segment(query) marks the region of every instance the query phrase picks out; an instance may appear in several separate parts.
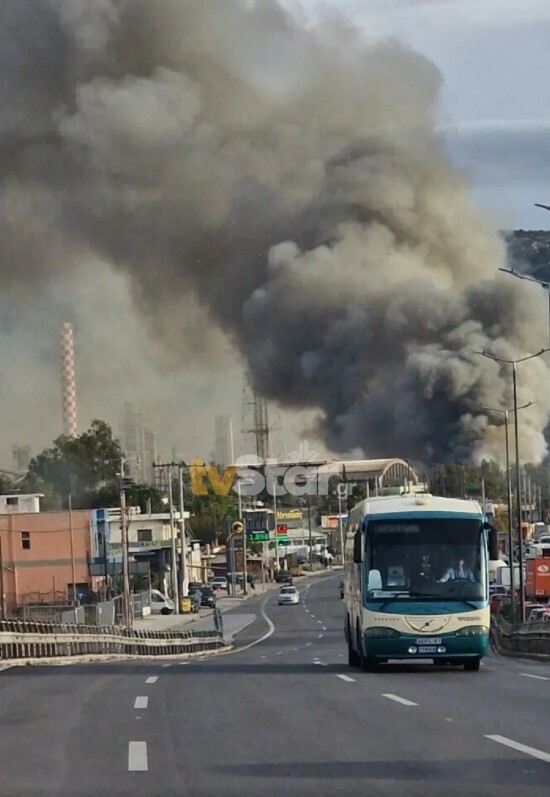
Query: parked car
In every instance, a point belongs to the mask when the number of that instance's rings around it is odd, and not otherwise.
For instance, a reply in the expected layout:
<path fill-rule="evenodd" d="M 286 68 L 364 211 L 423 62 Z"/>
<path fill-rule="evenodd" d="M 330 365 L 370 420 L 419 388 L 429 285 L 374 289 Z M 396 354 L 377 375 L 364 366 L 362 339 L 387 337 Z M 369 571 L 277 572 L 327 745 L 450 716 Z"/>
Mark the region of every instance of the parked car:
<path fill-rule="evenodd" d="M 276 583 L 280 583 L 293 584 L 293 576 L 289 571 L 285 570 L 281 570 L 276 574 L 275 579 Z"/>
<path fill-rule="evenodd" d="M 212 590 L 227 590 L 228 584 L 227 578 L 222 576 L 214 577 L 211 583 Z"/>
<path fill-rule="evenodd" d="M 201 605 L 210 607 L 215 609 L 216 603 L 216 596 L 213 589 L 210 587 L 202 587 L 201 591 Z"/>
<path fill-rule="evenodd" d="M 168 615 L 174 612 L 175 607 L 173 601 L 157 589 L 151 589 L 151 614 L 157 614 Z"/>
<path fill-rule="evenodd" d="M 278 605 L 285 605 L 300 604 L 300 598 L 298 590 L 293 586 L 291 587 L 284 587 L 279 591 Z"/>

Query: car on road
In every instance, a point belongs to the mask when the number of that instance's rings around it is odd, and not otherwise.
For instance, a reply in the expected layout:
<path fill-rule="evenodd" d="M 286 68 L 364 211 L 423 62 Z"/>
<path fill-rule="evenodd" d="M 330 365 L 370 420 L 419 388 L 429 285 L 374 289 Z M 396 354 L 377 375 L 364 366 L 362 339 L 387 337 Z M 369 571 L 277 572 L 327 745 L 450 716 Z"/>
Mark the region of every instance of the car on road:
<path fill-rule="evenodd" d="M 280 590 L 278 600 L 278 605 L 294 605 L 300 603 L 300 596 L 298 591 L 295 587 L 291 586 L 292 587 L 284 587 Z"/>
<path fill-rule="evenodd" d="M 227 590 L 228 584 L 227 577 L 220 576 L 213 578 L 211 584 L 212 590 Z"/>
<path fill-rule="evenodd" d="M 292 585 L 293 583 L 293 576 L 289 571 L 285 570 L 281 570 L 276 574 L 275 579 L 276 583 L 284 583 Z"/>
<path fill-rule="evenodd" d="M 157 589 L 151 589 L 151 614 L 157 614 L 168 615 L 174 612 L 175 607 L 173 601 Z"/>
<path fill-rule="evenodd" d="M 201 593 L 201 605 L 206 606 L 211 608 L 215 608 L 216 604 L 216 596 L 213 589 L 210 587 L 203 586 L 200 591 Z"/>

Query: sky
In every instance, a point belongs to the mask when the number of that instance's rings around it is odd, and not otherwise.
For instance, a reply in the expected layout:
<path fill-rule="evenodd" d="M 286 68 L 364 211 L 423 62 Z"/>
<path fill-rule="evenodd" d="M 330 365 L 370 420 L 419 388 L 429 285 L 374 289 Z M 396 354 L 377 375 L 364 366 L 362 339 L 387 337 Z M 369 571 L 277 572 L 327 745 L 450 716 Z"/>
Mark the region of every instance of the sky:
<path fill-rule="evenodd" d="M 321 13 L 334 12 L 346 15 L 360 26 L 368 38 L 396 37 L 421 52 L 438 66 L 444 81 L 440 114 L 442 127 L 448 128 L 450 151 L 456 163 L 470 175 L 476 200 L 495 215 L 503 228 L 545 229 L 550 227 L 550 214 L 533 206 L 536 201 L 550 204 L 550 18 L 550 2 L 545 0 L 395 0 L 284 0 L 290 9 L 315 21 Z"/>
<path fill-rule="evenodd" d="M 534 203 L 550 201 L 550 0 L 319 0 L 281 0 L 290 9 L 313 25 L 326 13 L 348 16 L 370 40 L 397 37 L 432 60 L 441 72 L 443 84 L 439 114 L 441 128 L 447 131 L 449 152 L 457 164 L 469 174 L 476 201 L 496 217 L 501 228 L 550 229 L 550 214 L 534 207 Z M 171 443 L 189 459 L 195 456 L 208 457 L 213 448 L 214 415 L 232 413 L 237 437 L 240 429 L 243 370 L 236 354 L 226 349 L 219 361 L 177 369 L 152 341 L 142 317 L 135 310 L 127 283 L 102 265 L 93 264 L 94 278 L 72 286 L 65 280 L 53 281 L 49 292 L 30 301 L 28 297 L 0 296 L 0 363 L 3 371 L 4 428 L 0 435 L 0 465 L 10 467 L 11 444 L 30 444 L 35 454 L 61 432 L 61 398 L 59 394 L 58 327 L 65 319 L 75 323 L 79 425 L 82 431 L 95 416 L 105 418 L 117 429 L 124 402 L 132 400 L 158 434 L 160 454 L 170 456 Z M 278 428 L 275 436 L 279 453 L 292 451 L 305 439 L 314 414 L 280 412 L 273 408 Z M 318 440 L 310 439 L 311 449 L 322 455 L 326 452 Z"/>

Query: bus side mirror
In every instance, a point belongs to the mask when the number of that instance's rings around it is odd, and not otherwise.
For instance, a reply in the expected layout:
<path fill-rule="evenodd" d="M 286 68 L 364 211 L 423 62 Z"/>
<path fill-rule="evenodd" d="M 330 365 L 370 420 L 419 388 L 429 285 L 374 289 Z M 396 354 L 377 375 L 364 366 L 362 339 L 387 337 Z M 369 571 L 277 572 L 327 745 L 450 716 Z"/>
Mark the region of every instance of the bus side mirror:
<path fill-rule="evenodd" d="M 491 561 L 495 561 L 499 560 L 500 556 L 498 541 L 498 535 L 497 531 L 493 525 L 487 522 L 484 525 L 484 529 L 488 531 L 488 538 L 489 558 Z"/>
<path fill-rule="evenodd" d="M 362 564 L 362 534 L 361 529 L 358 529 L 354 536 L 354 545 L 353 560 L 355 564 Z"/>

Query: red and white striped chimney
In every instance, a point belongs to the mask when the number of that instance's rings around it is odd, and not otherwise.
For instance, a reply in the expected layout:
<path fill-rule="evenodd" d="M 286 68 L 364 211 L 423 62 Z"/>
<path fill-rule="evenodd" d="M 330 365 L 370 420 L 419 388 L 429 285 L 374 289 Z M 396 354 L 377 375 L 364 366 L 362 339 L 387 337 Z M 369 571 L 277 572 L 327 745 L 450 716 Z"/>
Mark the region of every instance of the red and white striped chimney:
<path fill-rule="evenodd" d="M 77 411 L 76 388 L 74 342 L 73 324 L 67 323 L 63 323 L 61 330 L 61 357 L 62 381 L 63 425 L 63 429 L 65 436 L 73 438 L 77 436 Z"/>

